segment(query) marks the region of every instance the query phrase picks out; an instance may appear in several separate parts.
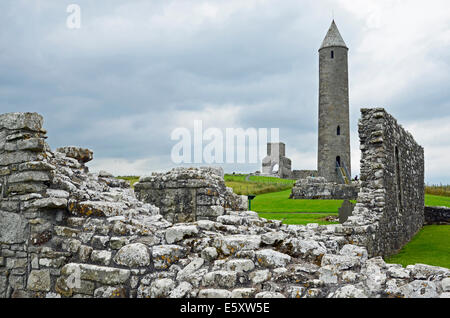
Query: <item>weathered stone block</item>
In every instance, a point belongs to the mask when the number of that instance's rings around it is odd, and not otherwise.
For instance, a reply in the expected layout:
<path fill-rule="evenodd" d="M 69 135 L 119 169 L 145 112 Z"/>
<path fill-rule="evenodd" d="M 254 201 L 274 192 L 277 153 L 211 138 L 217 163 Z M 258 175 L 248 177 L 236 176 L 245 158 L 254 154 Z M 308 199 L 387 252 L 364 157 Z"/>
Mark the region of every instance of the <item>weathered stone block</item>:
<path fill-rule="evenodd" d="M 76 159 L 78 161 L 83 164 L 88 162 L 92 160 L 93 158 L 93 152 L 89 149 L 71 146 L 67 147 L 65 147 L 57 148 L 56 152 L 59 152 L 70 158 Z"/>
<path fill-rule="evenodd" d="M 125 269 L 120 269 L 116 268 L 85 264 L 70 263 L 64 266 L 61 271 L 62 276 L 68 276 L 73 275 L 73 277 L 78 277 L 83 280 L 87 280 L 102 283 L 100 284 L 111 285 L 123 284 L 129 279 L 130 275 L 130 271 Z"/>
<path fill-rule="evenodd" d="M 49 270 L 32 270 L 29 275 L 28 280 L 27 287 L 29 290 L 36 291 L 50 291 L 51 285 L 50 273 Z"/>
<path fill-rule="evenodd" d="M 261 250 L 256 252 L 256 258 L 260 266 L 272 268 L 280 267 L 284 267 L 286 266 L 288 262 L 290 262 L 291 258 L 290 256 L 270 249 L 264 249 L 266 250 Z"/>
<path fill-rule="evenodd" d="M 154 264 L 155 269 L 166 269 L 176 262 L 180 259 L 184 257 L 186 253 L 186 249 L 180 246 L 176 245 L 159 245 L 153 247 L 152 252 L 152 257 Z"/>
<path fill-rule="evenodd" d="M 133 243 L 123 247 L 119 250 L 114 258 L 114 262 L 118 264 L 133 268 L 138 267 L 142 267 L 150 265 L 150 255 L 147 248 L 144 244 L 138 243 Z"/>
<path fill-rule="evenodd" d="M 193 225 L 189 225 L 187 226 L 175 226 L 167 229 L 165 235 L 166 240 L 168 244 L 171 244 L 182 240 L 189 237 L 195 236 L 198 232 L 197 226 Z"/>
<path fill-rule="evenodd" d="M 15 213 L 0 211 L 0 243 L 10 244 L 19 243 L 23 243 L 28 239 L 29 235 L 29 229 L 28 222 L 22 215 Z"/>
<path fill-rule="evenodd" d="M 43 117 L 36 113 L 23 113 L 18 112 L 14 113 L 8 113 L 0 115 L 0 129 L 5 128 L 11 130 L 24 130 L 37 131 L 37 132 L 41 131 L 43 122 Z"/>

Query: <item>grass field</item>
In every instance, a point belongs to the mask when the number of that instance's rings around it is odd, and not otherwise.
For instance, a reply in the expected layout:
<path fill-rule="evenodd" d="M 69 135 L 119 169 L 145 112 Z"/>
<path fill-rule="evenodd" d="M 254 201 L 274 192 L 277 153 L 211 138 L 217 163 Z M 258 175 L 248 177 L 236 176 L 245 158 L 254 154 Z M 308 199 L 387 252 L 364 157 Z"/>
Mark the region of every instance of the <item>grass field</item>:
<path fill-rule="evenodd" d="M 259 195 L 252 201 L 252 209 L 256 212 L 273 212 L 278 213 L 301 212 L 305 213 L 307 212 L 337 214 L 339 208 L 342 204 L 343 200 L 293 200 L 289 198 L 291 191 L 290 189 L 279 192 L 276 192 Z"/>
<path fill-rule="evenodd" d="M 256 212 L 262 217 L 267 219 L 282 220 L 286 224 L 306 224 L 310 223 L 329 224 L 333 224 L 324 219 L 328 216 L 337 216 L 339 207 L 342 205 L 343 200 L 293 200 L 289 199 L 291 189 L 296 180 L 288 180 L 270 177 L 252 176 L 246 182 L 246 175 L 225 175 L 225 179 L 227 186 L 233 188 L 233 191 L 238 194 L 257 194 L 256 198 L 251 203 L 251 209 Z"/>
<path fill-rule="evenodd" d="M 224 178 L 227 186 L 233 188 L 234 193 L 241 195 L 258 195 L 267 193 L 278 192 L 285 190 L 291 189 L 295 182 L 295 180 L 290 180 L 282 179 L 271 177 L 251 176 L 246 180 L 247 175 L 225 175 Z"/>
<path fill-rule="evenodd" d="M 386 262 L 401 264 L 404 266 L 420 263 L 450 268 L 450 244 L 449 240 L 450 236 L 450 225 L 429 225 L 431 226 L 426 226 L 396 255 L 386 259 Z"/>
<path fill-rule="evenodd" d="M 425 194 L 425 205 L 428 206 L 445 206 L 450 207 L 450 197 Z"/>

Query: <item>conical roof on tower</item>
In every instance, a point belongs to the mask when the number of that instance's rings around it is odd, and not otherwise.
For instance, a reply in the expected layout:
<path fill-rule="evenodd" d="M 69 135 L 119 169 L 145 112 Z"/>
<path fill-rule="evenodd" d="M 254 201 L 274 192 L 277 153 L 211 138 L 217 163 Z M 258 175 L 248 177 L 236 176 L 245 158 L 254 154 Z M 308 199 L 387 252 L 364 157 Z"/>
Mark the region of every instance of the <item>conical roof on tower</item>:
<path fill-rule="evenodd" d="M 343 47 L 348 49 L 340 33 L 334 20 L 333 20 L 331 25 L 325 37 L 319 50 L 320 50 L 327 47 Z"/>

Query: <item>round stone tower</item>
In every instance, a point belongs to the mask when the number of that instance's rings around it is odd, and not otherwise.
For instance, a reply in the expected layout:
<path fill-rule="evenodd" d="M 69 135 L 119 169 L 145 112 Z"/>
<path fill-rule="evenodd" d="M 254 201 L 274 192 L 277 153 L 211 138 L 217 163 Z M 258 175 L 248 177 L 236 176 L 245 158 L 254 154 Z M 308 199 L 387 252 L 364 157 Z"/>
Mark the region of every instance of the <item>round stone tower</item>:
<path fill-rule="evenodd" d="M 348 49 L 334 21 L 334 19 L 319 50 L 319 116 L 318 149 L 318 172 L 320 176 L 325 177 L 329 182 L 348 183 L 351 181 L 350 133 L 349 124 L 349 103 L 348 80 Z"/>

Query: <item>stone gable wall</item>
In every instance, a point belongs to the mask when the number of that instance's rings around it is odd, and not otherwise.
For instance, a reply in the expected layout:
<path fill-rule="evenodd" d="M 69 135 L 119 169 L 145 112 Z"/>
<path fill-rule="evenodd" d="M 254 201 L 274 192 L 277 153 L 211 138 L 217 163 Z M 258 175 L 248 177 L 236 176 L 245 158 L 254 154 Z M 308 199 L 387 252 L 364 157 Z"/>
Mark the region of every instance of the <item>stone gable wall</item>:
<path fill-rule="evenodd" d="M 353 216 L 343 225 L 357 225 L 360 229 L 355 231 L 355 240 L 368 248 L 369 254 L 386 256 L 394 254 L 402 247 L 422 228 L 424 220 L 424 149 L 417 144 L 411 134 L 404 130 L 391 115 L 381 108 L 361 109 L 362 116 L 359 123 L 359 129 L 361 156 L 361 188 L 358 198 L 358 203 L 353 212 Z"/>

